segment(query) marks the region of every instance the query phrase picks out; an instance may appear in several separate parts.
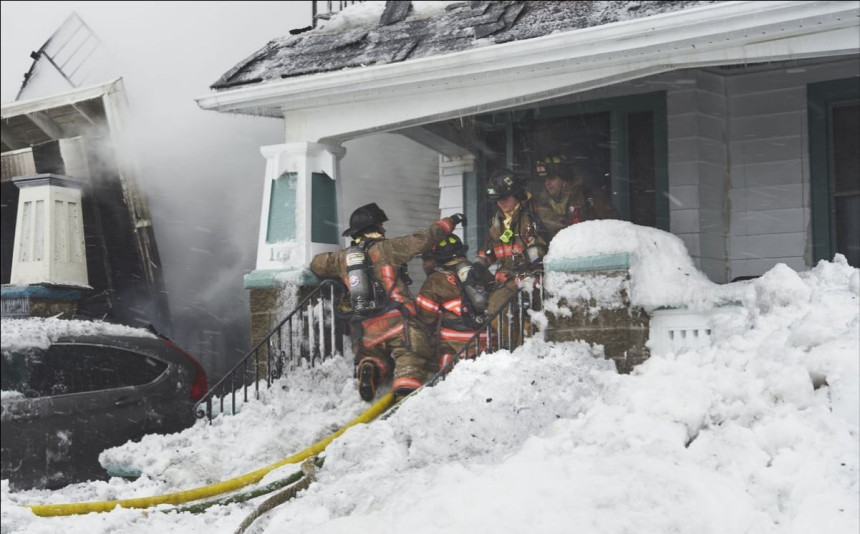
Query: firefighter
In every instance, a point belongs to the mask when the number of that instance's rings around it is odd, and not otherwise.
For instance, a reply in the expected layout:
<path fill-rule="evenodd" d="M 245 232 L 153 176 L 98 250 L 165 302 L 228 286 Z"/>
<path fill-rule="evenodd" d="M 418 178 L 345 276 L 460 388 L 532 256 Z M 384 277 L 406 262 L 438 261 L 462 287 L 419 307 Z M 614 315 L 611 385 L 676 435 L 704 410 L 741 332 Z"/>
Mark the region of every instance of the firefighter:
<path fill-rule="evenodd" d="M 427 378 L 426 371 L 432 352 L 428 338 L 415 319 L 415 305 L 407 284 L 405 264 L 415 256 L 425 252 L 454 229 L 457 224 L 466 222 L 463 214 L 456 214 L 433 223 L 428 229 L 418 231 L 409 236 L 386 239 L 383 223 L 388 220 L 386 213 L 373 202 L 356 209 L 350 216 L 349 227 L 342 235 L 352 237 L 351 246 L 342 251 L 318 254 L 312 259 L 310 270 L 319 277 L 341 279 L 350 291 L 341 306 L 349 319 L 356 361 L 359 393 L 363 401 L 373 401 L 378 386 L 391 378 L 394 395 L 401 397 L 420 387 Z"/>
<path fill-rule="evenodd" d="M 543 223 L 550 239 L 556 235 L 563 228 L 586 220 L 619 218 L 604 191 L 585 185 L 583 178 L 579 173 L 575 173 L 562 154 L 550 154 L 536 162 L 536 175 L 544 180 L 544 190 L 538 194 L 536 212 Z"/>
<path fill-rule="evenodd" d="M 433 338 L 437 340 L 438 368 L 443 369 L 458 351 L 480 330 L 486 327 L 487 293 L 478 279 L 472 265 L 466 257 L 467 245 L 463 244 L 458 235 L 452 234 L 439 241 L 428 254 L 435 262 L 435 267 L 422 286 L 416 300 L 419 321 L 434 334 Z M 486 330 L 479 342 L 480 350 L 486 347 Z M 476 357 L 476 352 L 471 346 L 464 357 Z"/>
<path fill-rule="evenodd" d="M 535 200 L 512 171 L 505 169 L 497 171 L 491 175 L 487 188 L 487 198 L 496 202 L 497 210 L 490 219 L 486 244 L 483 250 L 479 250 L 474 265 L 484 272 L 494 263 L 497 267 L 494 278 L 493 290 L 489 296 L 488 312 L 491 316 L 496 313 L 521 284 L 527 280 L 535 281 L 535 275 L 542 273 L 542 260 L 547 251 L 548 235 L 541 221 L 535 212 L 536 206 Z"/>

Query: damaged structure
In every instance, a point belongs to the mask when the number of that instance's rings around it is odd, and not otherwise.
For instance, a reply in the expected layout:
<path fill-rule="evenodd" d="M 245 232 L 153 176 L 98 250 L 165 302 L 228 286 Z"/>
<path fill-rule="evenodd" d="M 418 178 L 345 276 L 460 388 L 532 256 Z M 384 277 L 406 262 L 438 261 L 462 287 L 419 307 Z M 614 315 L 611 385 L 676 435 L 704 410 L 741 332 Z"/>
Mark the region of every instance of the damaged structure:
<path fill-rule="evenodd" d="M 226 72 L 197 103 L 203 109 L 284 119 L 284 143 L 259 148 L 267 161 L 256 270 L 244 278 L 251 295 L 253 339 L 272 322 L 277 294 L 317 253 L 342 247 L 339 231 L 353 208 L 373 200 L 390 212 L 392 236 L 422 225 L 421 212 L 439 216 L 465 211 L 471 223 L 463 236 L 473 252 L 484 243 L 489 209 L 483 195 L 486 178 L 503 166 L 530 178 L 537 158 L 549 152 L 563 153 L 589 185 L 606 190 L 622 219 L 668 231 L 683 239 L 698 268 L 717 284 L 759 275 L 780 262 L 800 271 L 841 252 L 854 267 L 860 265 L 860 193 L 857 146 L 860 103 L 860 2 L 614 2 L 471 1 L 426 3 L 372 2 L 352 6 L 313 29 L 275 40 Z M 587 341 L 604 343 L 617 362 L 637 353 L 631 364 L 643 358 L 648 316 L 636 312 L 593 329 L 620 340 L 614 347 L 597 333 Z M 571 332 L 570 325 L 550 325 L 549 332 Z M 407 159 L 415 164 L 402 167 L 388 162 Z M 624 272 L 625 264 L 601 269 Z"/>
<path fill-rule="evenodd" d="M 33 57 L 34 61 L 15 102 L 2 105 L 2 181 L 2 302 L 3 316 L 72 316 L 96 318 L 137 326 L 152 324 L 161 329 L 170 329 L 170 317 L 158 252 L 146 201 L 138 188 L 136 163 L 126 137 L 127 99 L 121 77 L 102 84 L 86 84 L 93 77 L 99 78 L 98 70 L 80 68 L 97 66 L 101 46 L 78 17 L 73 14 Z"/>

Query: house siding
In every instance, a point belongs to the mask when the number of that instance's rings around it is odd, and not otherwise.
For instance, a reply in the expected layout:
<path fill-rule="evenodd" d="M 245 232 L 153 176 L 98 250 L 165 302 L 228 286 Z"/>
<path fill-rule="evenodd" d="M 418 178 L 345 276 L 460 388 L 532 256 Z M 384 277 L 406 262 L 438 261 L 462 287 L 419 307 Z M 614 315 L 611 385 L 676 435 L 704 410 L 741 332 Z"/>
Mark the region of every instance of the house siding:
<path fill-rule="evenodd" d="M 449 216 L 455 213 L 465 213 L 463 188 L 464 180 L 464 174 L 474 172 L 474 156 L 468 155 L 463 157 L 455 158 L 439 155 L 439 183 L 440 191 L 439 208 L 441 216 Z M 459 227 L 454 232 L 463 238 L 463 228 Z"/>
<path fill-rule="evenodd" d="M 664 75 L 658 78 L 667 83 L 667 107 L 670 214 L 670 231 L 684 241 L 691 256 L 697 261 L 699 268 L 715 281 L 726 281 L 726 213 L 728 194 L 728 155 L 725 147 L 726 133 L 726 109 L 725 81 L 721 76 L 703 71 L 690 71 Z"/>
<path fill-rule="evenodd" d="M 666 73 L 564 97 L 543 104 L 554 105 L 636 95 L 661 90 L 666 90 L 670 231 L 684 242 L 697 266 L 715 282 L 724 283 L 737 277 L 761 275 L 779 262 L 797 270 L 805 270 L 812 265 L 807 109 L 806 94 L 808 84 L 857 76 L 860 71 L 860 61 L 855 57 L 847 59 L 822 58 L 819 62 L 785 66 L 758 72 L 745 72 L 741 69 L 693 69 Z"/>
<path fill-rule="evenodd" d="M 731 210 L 729 239 L 729 277 L 761 275 L 777 263 L 785 263 L 795 270 L 804 270 L 812 265 L 811 248 L 811 220 L 809 182 L 809 148 L 806 93 L 808 83 L 858 76 L 860 61 L 853 59 L 806 65 L 801 67 L 727 76 L 730 172 L 731 176 Z"/>
<path fill-rule="evenodd" d="M 346 154 L 341 161 L 340 166 L 343 224 L 344 229 L 353 210 L 364 204 L 375 202 L 385 211 L 389 219 L 385 225 L 388 237 L 403 236 L 428 227 L 440 218 L 440 169 L 438 153 L 400 135 L 385 133 L 358 138 L 344 143 Z M 409 262 L 409 271 L 413 281 L 412 291 L 415 295 L 425 277 L 420 259 Z"/>

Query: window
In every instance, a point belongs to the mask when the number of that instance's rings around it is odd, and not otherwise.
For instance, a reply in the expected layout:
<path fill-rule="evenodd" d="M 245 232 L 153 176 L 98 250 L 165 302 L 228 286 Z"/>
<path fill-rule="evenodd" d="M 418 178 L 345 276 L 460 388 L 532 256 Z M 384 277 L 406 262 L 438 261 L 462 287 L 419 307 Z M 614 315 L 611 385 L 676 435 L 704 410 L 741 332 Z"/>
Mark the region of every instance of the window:
<path fill-rule="evenodd" d="M 835 253 L 843 254 L 851 266 L 860 267 L 860 153 L 857 149 L 860 144 L 860 80 L 852 78 L 808 85 L 808 100 L 812 211 L 813 225 L 813 260 L 832 260 Z"/>
<path fill-rule="evenodd" d="M 845 255 L 850 265 L 860 268 L 860 151 L 860 100 L 833 102 L 830 110 L 831 118 L 832 159 L 833 163 L 833 227 L 836 252 Z"/>
<path fill-rule="evenodd" d="M 487 176 L 504 165 L 530 181 L 530 190 L 537 193 L 544 185 L 535 178 L 534 168 L 537 158 L 552 152 L 563 155 L 575 176 L 581 178 L 589 187 L 602 189 L 611 199 L 612 204 L 622 219 L 669 231 L 666 97 L 665 92 L 648 93 L 568 104 L 544 106 L 477 117 L 476 124 L 481 130 L 477 152 L 480 156 L 479 172 Z"/>
<path fill-rule="evenodd" d="M 12 350 L 8 349 L 2 351 L 2 359 L 0 359 L 0 388 L 4 392 L 15 392 L 26 395 L 28 387 L 29 377 L 29 372 L 28 359 L 38 359 L 42 357 L 43 353 L 42 349 L 29 348 L 25 349 Z"/>
<path fill-rule="evenodd" d="M 57 344 L 46 350 L 32 348 L 13 352 L 4 352 L 2 362 L 3 391 L 19 391 L 29 398 L 78 393 L 123 387 L 144 385 L 157 379 L 168 368 L 166 363 L 143 355 L 115 348 L 93 345 Z"/>
<path fill-rule="evenodd" d="M 611 174 L 611 121 L 609 112 L 574 115 L 549 119 L 537 118 L 523 122 L 515 126 L 514 161 L 530 179 L 530 191 L 537 194 L 543 187 L 543 181 L 535 179 L 534 170 L 538 158 L 550 153 L 564 155 L 572 180 L 581 180 L 587 187 L 603 189 L 608 194 L 612 191 Z"/>

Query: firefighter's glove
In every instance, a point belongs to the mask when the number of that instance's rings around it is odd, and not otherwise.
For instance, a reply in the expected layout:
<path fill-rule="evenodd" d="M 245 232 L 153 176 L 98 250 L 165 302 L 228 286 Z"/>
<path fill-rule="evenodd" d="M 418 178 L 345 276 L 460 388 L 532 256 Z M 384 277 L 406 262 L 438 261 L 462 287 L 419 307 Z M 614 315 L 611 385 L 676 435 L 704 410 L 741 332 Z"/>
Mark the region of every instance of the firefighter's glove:
<path fill-rule="evenodd" d="M 450 216 L 449 219 L 454 226 L 462 223 L 463 228 L 467 225 L 467 221 L 466 216 L 462 213 L 457 213 Z"/>

